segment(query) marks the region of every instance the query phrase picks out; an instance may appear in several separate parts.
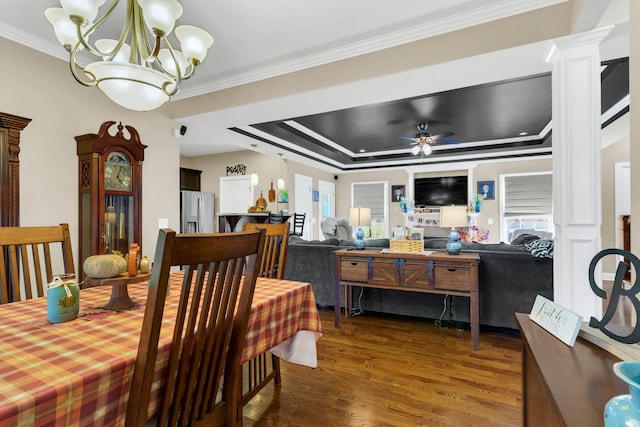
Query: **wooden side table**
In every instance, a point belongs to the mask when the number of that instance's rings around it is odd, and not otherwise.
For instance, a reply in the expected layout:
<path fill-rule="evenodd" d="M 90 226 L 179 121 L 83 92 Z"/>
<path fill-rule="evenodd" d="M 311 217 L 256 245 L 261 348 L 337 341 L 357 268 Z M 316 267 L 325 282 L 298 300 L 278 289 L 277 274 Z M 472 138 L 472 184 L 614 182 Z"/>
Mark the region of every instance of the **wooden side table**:
<path fill-rule="evenodd" d="M 481 257 L 476 253 L 462 253 L 458 255 L 450 255 L 445 252 L 413 253 L 401 253 L 383 252 L 379 249 L 370 249 L 360 250 L 342 249 L 335 252 L 336 271 L 334 294 L 334 323 L 337 328 L 340 322 L 340 285 L 345 286 L 346 293 L 345 308 L 345 317 L 349 317 L 350 305 L 350 286 L 357 286 L 418 292 L 470 297 L 470 319 L 472 340 L 474 349 L 479 349 L 479 312 L 478 265 Z"/>

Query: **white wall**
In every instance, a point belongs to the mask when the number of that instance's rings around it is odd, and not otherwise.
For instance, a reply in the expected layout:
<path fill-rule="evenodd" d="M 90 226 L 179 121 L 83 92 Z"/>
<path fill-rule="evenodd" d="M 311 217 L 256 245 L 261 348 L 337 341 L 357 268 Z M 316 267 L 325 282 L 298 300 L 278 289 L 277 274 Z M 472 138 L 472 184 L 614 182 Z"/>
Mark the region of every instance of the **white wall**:
<path fill-rule="evenodd" d="M 75 259 L 78 254 L 78 167 L 75 136 L 90 133 L 96 133 L 103 122 L 113 120 L 137 128 L 143 144 L 147 145 L 143 167 L 143 253 L 153 258 L 159 218 L 168 218 L 170 227 L 179 231 L 179 146 L 171 131 L 177 125 L 161 111 L 143 113 L 126 110 L 113 103 L 96 88 L 86 88 L 77 83 L 70 73 L 67 63 L 1 38 L 0 50 L 3 54 L 4 66 L 0 68 L 0 79 L 3 83 L 0 99 L 0 111 L 32 119 L 21 135 L 20 151 L 20 224 L 25 226 L 69 223 Z M 76 265 L 78 271 L 82 268 Z"/>

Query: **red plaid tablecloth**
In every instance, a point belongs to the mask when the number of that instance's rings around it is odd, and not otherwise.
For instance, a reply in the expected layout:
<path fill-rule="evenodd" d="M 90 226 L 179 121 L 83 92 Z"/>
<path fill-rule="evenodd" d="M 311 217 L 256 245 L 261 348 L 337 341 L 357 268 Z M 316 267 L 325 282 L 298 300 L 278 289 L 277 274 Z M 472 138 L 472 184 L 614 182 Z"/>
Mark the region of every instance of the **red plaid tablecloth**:
<path fill-rule="evenodd" d="M 42 298 L 0 306 L 0 426 L 107 426 L 123 424 L 130 379 L 137 349 L 148 287 L 144 284 L 129 284 L 129 296 L 139 304 L 128 310 L 108 311 L 97 308 L 109 302 L 111 287 L 96 287 L 82 290 L 80 296 L 80 316 L 73 321 L 51 325 L 46 318 L 46 299 Z M 300 331 L 311 331 L 317 340 L 321 335 L 321 325 L 311 286 L 306 283 L 259 278 L 254 296 L 243 356 L 243 363 L 275 346 L 289 341 Z M 167 350 L 171 339 L 181 276 L 181 272 L 172 275 L 172 288 L 167 301 L 160 340 L 160 348 Z M 163 359 L 158 361 L 157 378 L 162 378 Z"/>

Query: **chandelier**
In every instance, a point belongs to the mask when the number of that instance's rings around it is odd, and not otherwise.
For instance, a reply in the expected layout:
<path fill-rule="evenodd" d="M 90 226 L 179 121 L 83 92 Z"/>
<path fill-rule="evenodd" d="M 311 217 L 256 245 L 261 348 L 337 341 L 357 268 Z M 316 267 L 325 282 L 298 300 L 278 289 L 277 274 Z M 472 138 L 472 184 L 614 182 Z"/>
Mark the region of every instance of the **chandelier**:
<path fill-rule="evenodd" d="M 53 26 L 58 40 L 70 54 L 71 73 L 78 82 L 86 86 L 96 86 L 114 102 L 128 109 L 140 111 L 148 111 L 159 107 L 179 91 L 182 81 L 191 77 L 195 69 L 204 59 L 209 48 L 214 43 L 211 35 L 198 27 L 183 25 L 175 28 L 175 34 L 180 43 L 181 51 L 173 49 L 167 38 L 174 29 L 175 22 L 184 12 L 177 0 L 127 0 L 125 21 L 123 29 L 118 39 L 97 39 L 92 47 L 89 43 L 89 38 L 109 17 L 120 0 L 115 0 L 104 14 L 94 23 L 99 9 L 107 0 L 60 0 L 62 8 L 50 8 L 45 11 L 45 16 Z M 78 54 L 83 50 L 100 59 L 83 66 L 78 60 Z"/>

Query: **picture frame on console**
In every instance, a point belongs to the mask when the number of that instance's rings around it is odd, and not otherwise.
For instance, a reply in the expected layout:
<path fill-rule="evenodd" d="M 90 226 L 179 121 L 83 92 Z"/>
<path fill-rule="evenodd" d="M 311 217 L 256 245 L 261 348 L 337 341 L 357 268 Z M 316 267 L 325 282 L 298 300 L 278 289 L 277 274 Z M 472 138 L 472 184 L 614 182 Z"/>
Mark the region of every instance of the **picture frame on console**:
<path fill-rule="evenodd" d="M 495 181 L 477 181 L 477 194 L 485 196 L 484 200 L 495 200 Z"/>

